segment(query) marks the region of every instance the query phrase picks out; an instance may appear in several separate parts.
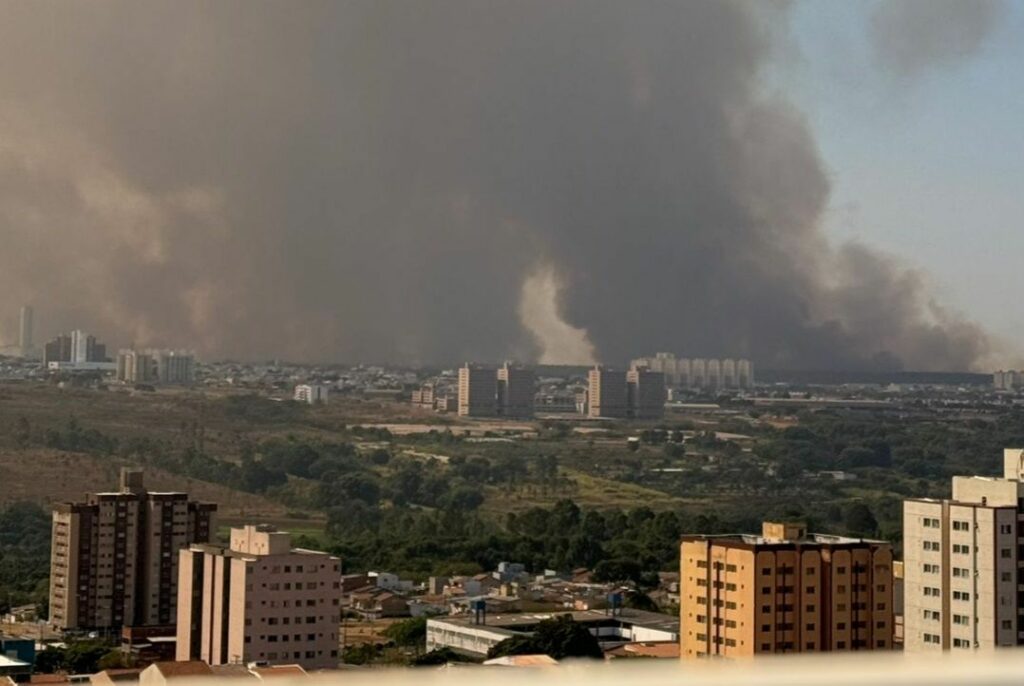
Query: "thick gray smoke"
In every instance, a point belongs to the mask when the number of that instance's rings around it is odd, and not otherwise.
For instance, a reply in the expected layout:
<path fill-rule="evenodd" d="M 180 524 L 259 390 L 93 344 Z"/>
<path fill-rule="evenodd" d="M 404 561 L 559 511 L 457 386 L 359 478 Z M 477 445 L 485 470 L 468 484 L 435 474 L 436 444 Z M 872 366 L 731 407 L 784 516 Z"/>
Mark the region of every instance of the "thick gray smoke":
<path fill-rule="evenodd" d="M 946 67 L 978 52 L 1007 10 L 1007 0 L 884 0 L 877 3 L 872 14 L 870 38 L 877 57 L 883 67 L 899 77 L 916 78 L 932 70 Z"/>
<path fill-rule="evenodd" d="M 432 362 L 514 357 L 555 360 L 592 354 L 611 363 L 663 348 L 696 355 L 751 355 L 764 366 L 959 369 L 972 366 L 989 347 L 983 332 L 934 306 L 919 277 L 861 245 L 831 250 L 819 226 L 830 188 L 814 141 L 800 114 L 785 102 L 758 96 L 759 73 L 771 50 L 763 9 L 743 2 L 476 0 L 305 2 L 4 2 L 0 34 L 0 291 L 11 310 L 25 301 L 35 305 L 41 334 L 79 325 L 111 342 L 192 346 L 209 356 L 279 356 L 319 360 Z"/>

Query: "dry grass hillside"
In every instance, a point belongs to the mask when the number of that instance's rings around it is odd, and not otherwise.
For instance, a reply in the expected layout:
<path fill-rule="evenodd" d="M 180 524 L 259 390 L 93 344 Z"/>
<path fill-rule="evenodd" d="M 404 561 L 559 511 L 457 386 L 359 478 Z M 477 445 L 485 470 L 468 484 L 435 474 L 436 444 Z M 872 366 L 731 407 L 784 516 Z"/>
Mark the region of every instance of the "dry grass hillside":
<path fill-rule="evenodd" d="M 44 450 L 0 450 L 0 505 L 16 501 L 30 501 L 45 506 L 58 502 L 82 499 L 85 493 L 117 490 L 120 463 L 115 460 L 87 455 Z M 257 495 L 238 491 L 223 486 L 176 475 L 157 469 L 146 469 L 146 487 L 155 491 L 184 491 L 197 500 L 217 503 L 221 514 L 226 517 L 250 519 L 278 518 L 284 514 L 284 506 Z"/>

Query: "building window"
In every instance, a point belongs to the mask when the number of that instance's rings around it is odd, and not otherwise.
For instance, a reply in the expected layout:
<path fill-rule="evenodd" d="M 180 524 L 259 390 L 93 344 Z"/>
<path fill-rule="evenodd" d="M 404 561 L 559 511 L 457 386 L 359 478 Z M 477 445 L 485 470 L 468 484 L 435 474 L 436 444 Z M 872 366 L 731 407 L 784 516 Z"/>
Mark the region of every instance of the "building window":
<path fill-rule="evenodd" d="M 1012 556 L 1012 550 L 1009 548 L 1002 548 L 1000 551 L 1000 557 L 1003 559 L 1010 559 Z"/>
<path fill-rule="evenodd" d="M 1012 525 L 1002 524 L 1000 527 L 1000 534 L 1013 534 L 1013 529 Z"/>
<path fill-rule="evenodd" d="M 1012 630 L 1013 626 L 1013 624 L 1012 620 L 1002 620 L 1001 623 L 1001 628 L 1004 630 Z"/>
<path fill-rule="evenodd" d="M 726 571 L 729 572 L 736 572 L 738 567 L 734 564 L 727 564 L 726 567 Z"/>

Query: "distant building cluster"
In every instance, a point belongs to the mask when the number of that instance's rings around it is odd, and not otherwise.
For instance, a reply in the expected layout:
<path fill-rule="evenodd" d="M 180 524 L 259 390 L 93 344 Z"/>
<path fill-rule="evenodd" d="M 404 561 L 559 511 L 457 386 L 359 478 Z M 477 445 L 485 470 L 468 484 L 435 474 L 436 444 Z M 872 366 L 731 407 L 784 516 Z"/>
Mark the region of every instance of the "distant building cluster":
<path fill-rule="evenodd" d="M 1010 370 L 1000 370 L 993 373 L 993 385 L 996 390 L 1009 391 L 1016 391 L 1024 388 L 1024 371 Z"/>
<path fill-rule="evenodd" d="M 44 365 L 51 369 L 107 369 L 111 363 L 106 353 L 106 345 L 98 341 L 95 337 L 80 330 L 75 330 L 68 334 L 60 334 L 44 346 Z"/>
<path fill-rule="evenodd" d="M 644 367 L 635 367 L 627 372 L 615 370 L 598 365 L 588 372 L 587 413 L 590 417 L 611 418 L 658 419 L 664 416 L 664 408 L 666 396 L 665 373 L 658 371 L 653 371 Z"/>
<path fill-rule="evenodd" d="M 631 362 L 631 367 L 638 368 L 643 367 L 655 372 L 663 372 L 667 384 L 672 387 L 716 390 L 739 389 L 749 389 L 754 387 L 754 365 L 749 359 L 732 359 L 678 358 L 672 353 L 660 352 L 651 357 L 637 358 Z"/>
<path fill-rule="evenodd" d="M 136 384 L 190 385 L 195 382 L 195 357 L 193 353 L 185 351 L 158 349 L 139 350 L 125 349 L 118 353 L 115 374 L 117 380 L 125 383 Z"/>
<path fill-rule="evenodd" d="M 498 416 L 518 418 L 528 418 L 533 416 L 536 380 L 532 370 L 506 363 L 498 368 L 485 365 L 467 364 L 458 370 L 458 415 L 470 417 L 493 417 Z"/>

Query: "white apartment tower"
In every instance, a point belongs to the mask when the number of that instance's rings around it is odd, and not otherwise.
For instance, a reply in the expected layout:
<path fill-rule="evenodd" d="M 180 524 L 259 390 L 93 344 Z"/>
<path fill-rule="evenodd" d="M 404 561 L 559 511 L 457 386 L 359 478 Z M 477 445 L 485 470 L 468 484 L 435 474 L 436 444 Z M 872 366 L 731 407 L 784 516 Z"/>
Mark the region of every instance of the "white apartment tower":
<path fill-rule="evenodd" d="M 972 477 L 954 477 L 952 499 L 911 499 L 904 502 L 905 630 L 904 646 L 907 651 L 935 651 L 1024 645 L 1024 604 L 1018 596 L 1018 581 L 1024 578 L 1024 557 L 1018 544 L 1018 530 L 1024 526 L 1024 449 L 1006 449 L 1004 453 L 1004 478 Z"/>
<path fill-rule="evenodd" d="M 34 351 L 33 336 L 33 319 L 34 312 L 31 306 L 26 305 L 21 308 L 20 316 L 19 339 L 19 352 L 24 357 L 29 356 Z"/>
<path fill-rule="evenodd" d="M 702 358 L 695 358 L 691 360 L 691 387 L 696 388 L 704 388 L 708 385 L 707 368 L 707 360 Z"/>

